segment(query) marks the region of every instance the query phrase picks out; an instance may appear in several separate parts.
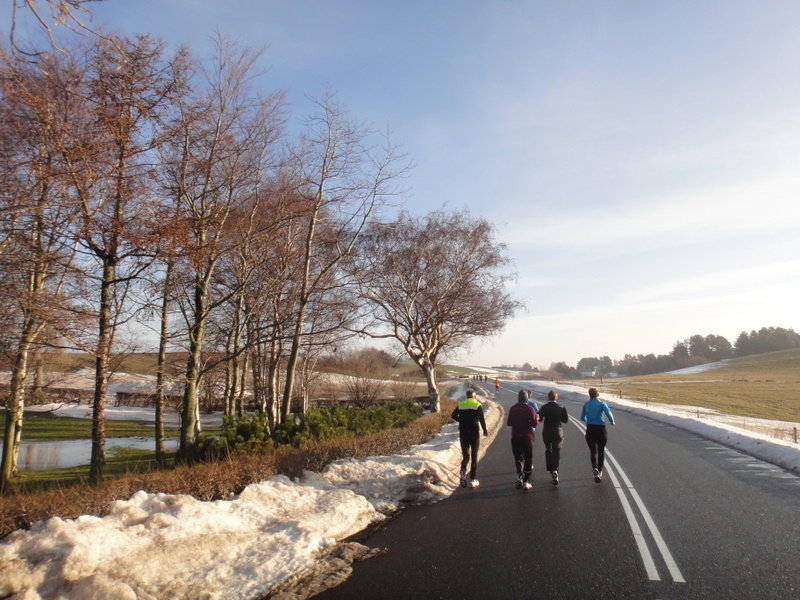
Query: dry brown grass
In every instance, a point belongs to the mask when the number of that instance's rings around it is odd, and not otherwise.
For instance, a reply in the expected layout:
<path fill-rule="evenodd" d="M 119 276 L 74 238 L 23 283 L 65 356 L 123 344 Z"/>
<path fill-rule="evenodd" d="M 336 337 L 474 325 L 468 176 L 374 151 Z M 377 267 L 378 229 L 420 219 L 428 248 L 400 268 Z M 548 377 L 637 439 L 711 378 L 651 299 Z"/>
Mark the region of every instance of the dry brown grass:
<path fill-rule="evenodd" d="M 106 515 L 113 500 L 129 499 L 139 489 L 150 493 L 187 494 L 204 501 L 224 499 L 241 492 L 247 485 L 267 479 L 277 474 L 298 477 L 306 470 L 319 472 L 332 461 L 347 457 L 361 458 L 367 456 L 390 455 L 431 439 L 449 420 L 455 401 L 443 398 L 441 412 L 423 416 L 404 428 L 387 430 L 364 436 L 345 438 L 317 443 L 298 448 L 286 447 L 259 454 L 236 454 L 217 462 L 188 466 L 179 466 L 170 470 L 131 475 L 108 481 L 93 487 L 86 484 L 27 493 L 18 493 L 0 497 L 0 539 L 18 529 L 28 529 L 33 523 L 52 517 L 75 518 L 81 515 Z"/>

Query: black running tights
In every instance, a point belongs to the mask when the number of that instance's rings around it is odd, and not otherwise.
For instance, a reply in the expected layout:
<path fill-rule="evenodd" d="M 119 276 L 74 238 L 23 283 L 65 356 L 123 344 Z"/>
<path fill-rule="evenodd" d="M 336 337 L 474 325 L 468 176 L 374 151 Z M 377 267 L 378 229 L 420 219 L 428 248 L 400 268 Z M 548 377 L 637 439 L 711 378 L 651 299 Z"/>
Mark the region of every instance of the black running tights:
<path fill-rule="evenodd" d="M 585 437 L 590 450 L 592 468 L 602 471 L 604 466 L 604 460 L 605 448 L 608 438 L 607 430 L 605 426 L 588 424 L 586 428 Z"/>

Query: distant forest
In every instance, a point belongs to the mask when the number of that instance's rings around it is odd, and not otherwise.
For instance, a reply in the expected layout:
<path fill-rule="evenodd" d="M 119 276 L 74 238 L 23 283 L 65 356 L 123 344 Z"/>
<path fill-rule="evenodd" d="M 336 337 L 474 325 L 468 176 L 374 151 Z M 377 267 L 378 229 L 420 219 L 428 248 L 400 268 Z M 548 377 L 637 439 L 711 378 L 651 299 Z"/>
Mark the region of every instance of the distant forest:
<path fill-rule="evenodd" d="M 749 332 L 742 331 L 732 345 L 724 336 L 710 334 L 705 336 L 697 334 L 683 341 L 677 341 L 669 354 L 659 355 L 652 354 L 634 356 L 627 354 L 620 360 L 612 360 L 607 356 L 582 358 L 574 368 L 564 362 L 552 363 L 550 370 L 567 377 L 600 376 L 615 373 L 619 375 L 632 376 L 664 372 L 735 357 L 739 357 L 800 347 L 800 335 L 793 330 L 777 327 L 766 327 Z"/>

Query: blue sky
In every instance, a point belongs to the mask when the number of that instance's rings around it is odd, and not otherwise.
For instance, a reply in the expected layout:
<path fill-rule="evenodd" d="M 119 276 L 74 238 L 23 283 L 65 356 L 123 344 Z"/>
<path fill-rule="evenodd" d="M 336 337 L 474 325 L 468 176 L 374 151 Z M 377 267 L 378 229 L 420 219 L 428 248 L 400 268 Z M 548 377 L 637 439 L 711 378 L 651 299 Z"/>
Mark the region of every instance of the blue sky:
<path fill-rule="evenodd" d="M 800 3 L 793 0 L 751 0 L 643 2 L 639 0 L 406 0 L 400 3 L 371 0 L 109 0 L 93 6 L 95 21 L 122 32 L 153 32 L 174 44 L 189 43 L 200 55 L 210 51 L 209 37 L 215 28 L 246 44 L 265 48 L 263 85 L 267 91 L 288 90 L 291 115 L 298 121 L 310 110 L 307 95 L 320 97 L 328 84 L 354 116 L 390 130 L 416 165 L 408 181 L 407 208 L 419 214 L 443 205 L 491 219 L 514 261 L 519 278 L 511 291 L 528 306 L 500 335 L 458 356 L 461 362 L 481 365 L 575 363 L 583 356 L 668 353 L 675 342 L 697 333 L 723 335 L 733 342 L 740 331 L 770 326 L 800 328 L 800 207 Z"/>

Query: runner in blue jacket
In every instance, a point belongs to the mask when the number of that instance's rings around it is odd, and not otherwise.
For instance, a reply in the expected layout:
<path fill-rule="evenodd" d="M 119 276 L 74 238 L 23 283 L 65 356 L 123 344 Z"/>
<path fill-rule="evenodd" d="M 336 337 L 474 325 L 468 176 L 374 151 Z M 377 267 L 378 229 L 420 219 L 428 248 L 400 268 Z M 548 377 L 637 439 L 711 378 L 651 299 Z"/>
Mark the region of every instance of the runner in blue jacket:
<path fill-rule="evenodd" d="M 611 424 L 616 425 L 613 416 L 606 402 L 598 400 L 599 393 L 596 388 L 589 388 L 590 400 L 584 403 L 580 419 L 587 423 L 585 437 L 590 450 L 590 455 L 593 472 L 594 482 L 600 483 L 603 475 L 604 459 L 604 452 L 608 437 L 605 419 L 606 415 Z"/>

